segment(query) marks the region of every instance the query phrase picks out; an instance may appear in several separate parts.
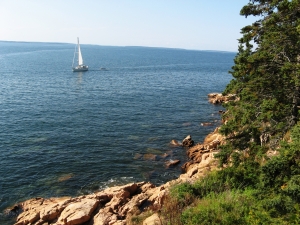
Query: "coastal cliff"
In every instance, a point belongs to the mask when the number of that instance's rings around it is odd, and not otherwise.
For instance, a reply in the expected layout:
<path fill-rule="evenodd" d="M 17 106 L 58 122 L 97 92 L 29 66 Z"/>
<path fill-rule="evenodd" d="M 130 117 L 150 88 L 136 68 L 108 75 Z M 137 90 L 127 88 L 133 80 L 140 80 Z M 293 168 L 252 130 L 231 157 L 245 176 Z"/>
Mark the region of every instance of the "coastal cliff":
<path fill-rule="evenodd" d="M 218 132 L 220 128 L 217 128 L 205 138 L 203 142 L 195 144 L 190 135 L 183 140 L 182 144 L 190 160 L 182 166 L 183 173 L 176 179 L 168 182 L 158 187 L 148 182 L 131 183 L 126 185 L 113 187 L 94 193 L 77 197 L 67 197 L 51 198 L 47 199 L 43 198 L 35 198 L 22 202 L 10 209 L 11 212 L 21 211 L 16 220 L 15 225 L 51 225 L 78 225 L 82 224 L 95 225 L 104 225 L 108 224 L 121 225 L 129 224 L 129 218 L 146 211 L 152 212 L 153 215 L 146 219 L 142 224 L 161 224 L 159 217 L 155 212 L 160 210 L 171 186 L 185 182 L 192 183 L 204 176 L 211 171 L 218 169 L 216 161 L 213 156 L 218 152 L 218 146 L 224 142 L 225 138 Z M 220 94 L 209 94 L 209 102 L 216 104 L 229 100 Z M 171 143 L 179 144 L 173 141 Z"/>

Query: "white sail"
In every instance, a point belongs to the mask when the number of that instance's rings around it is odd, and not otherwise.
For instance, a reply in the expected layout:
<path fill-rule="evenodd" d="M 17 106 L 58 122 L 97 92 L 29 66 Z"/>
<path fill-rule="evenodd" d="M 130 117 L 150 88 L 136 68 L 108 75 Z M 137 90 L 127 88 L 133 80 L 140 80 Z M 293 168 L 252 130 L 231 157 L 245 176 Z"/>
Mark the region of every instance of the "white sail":
<path fill-rule="evenodd" d="M 82 56 L 79 42 L 79 38 L 77 38 L 77 47 L 75 44 L 75 48 L 73 61 L 72 68 L 73 72 L 81 72 L 88 71 L 88 66 L 86 65 L 84 65 Z M 79 58 L 77 60 L 78 64 L 78 65 L 74 67 L 74 61 L 76 56 Z"/>
<path fill-rule="evenodd" d="M 78 65 L 83 65 L 83 60 L 80 48 L 79 39 L 78 37 Z"/>

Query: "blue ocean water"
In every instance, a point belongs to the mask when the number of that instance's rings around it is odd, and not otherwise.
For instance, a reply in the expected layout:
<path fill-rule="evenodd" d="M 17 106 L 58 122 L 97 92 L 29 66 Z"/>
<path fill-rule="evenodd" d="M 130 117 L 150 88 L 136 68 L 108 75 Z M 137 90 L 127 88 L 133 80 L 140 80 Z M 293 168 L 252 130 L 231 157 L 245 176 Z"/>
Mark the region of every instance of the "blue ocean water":
<path fill-rule="evenodd" d="M 0 213 L 6 208 L 20 201 L 35 197 L 74 196 L 100 190 L 109 186 L 137 181 L 150 181 L 157 185 L 177 177 L 181 174 L 180 166 L 166 169 L 165 162 L 172 159 L 180 159 L 182 164 L 187 160 L 184 148 L 170 146 L 169 142 L 173 139 L 182 141 L 189 133 L 196 142 L 202 142 L 204 137 L 219 124 L 220 117 L 218 112 L 222 107 L 209 104 L 207 100 L 207 93 L 223 91 L 232 77 L 228 72 L 233 64 L 233 59 L 236 53 L 140 47 L 117 47 L 86 45 L 81 45 L 84 61 L 91 69 L 87 72 L 73 73 L 71 69 L 74 49 L 74 44 L 42 43 L 0 42 Z M 202 127 L 201 122 L 211 122 L 214 126 Z M 0 214 L 0 222 L 8 219 L 4 215 Z M 165 153 L 169 155 L 165 158 L 161 156 Z M 104 66 L 107 70 L 99 70 Z"/>

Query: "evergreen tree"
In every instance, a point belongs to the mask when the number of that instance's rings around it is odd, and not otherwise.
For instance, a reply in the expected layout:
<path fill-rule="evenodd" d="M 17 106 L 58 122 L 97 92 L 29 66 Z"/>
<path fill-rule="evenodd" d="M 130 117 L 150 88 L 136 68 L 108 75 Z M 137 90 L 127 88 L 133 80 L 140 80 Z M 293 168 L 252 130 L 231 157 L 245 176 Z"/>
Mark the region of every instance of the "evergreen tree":
<path fill-rule="evenodd" d="M 230 72 L 234 78 L 227 87 L 223 94 L 234 93 L 240 98 L 241 101 L 231 102 L 224 106 L 229 110 L 223 117 L 227 122 L 222 126 L 221 131 L 229 137 L 229 141 L 234 149 L 252 149 L 252 146 L 268 144 L 269 147 L 275 148 L 284 135 L 299 119 L 298 112 L 300 79 L 300 56 L 299 52 L 300 48 L 300 0 L 250 0 L 249 4 L 242 8 L 240 14 L 246 17 L 251 16 L 257 16 L 258 20 L 252 24 L 241 29 L 242 36 L 239 40 L 239 46 L 238 53 L 234 59 L 235 64 Z"/>

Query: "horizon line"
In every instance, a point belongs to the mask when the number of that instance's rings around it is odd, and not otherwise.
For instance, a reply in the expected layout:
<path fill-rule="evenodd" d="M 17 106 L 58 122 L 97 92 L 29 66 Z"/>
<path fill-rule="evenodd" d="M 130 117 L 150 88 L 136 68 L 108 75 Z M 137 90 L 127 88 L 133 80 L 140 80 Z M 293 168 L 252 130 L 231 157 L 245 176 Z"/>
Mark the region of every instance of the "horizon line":
<path fill-rule="evenodd" d="M 180 50 L 193 51 L 201 51 L 218 52 L 224 52 L 233 53 L 237 53 L 238 51 L 219 50 L 210 50 L 190 49 L 171 47 L 167 47 L 149 46 L 144 46 L 126 45 L 108 45 L 90 44 L 80 44 L 83 45 L 101 46 L 104 47 L 128 47 L 135 48 L 133 47 L 140 48 L 151 48 L 168 49 Z M 52 42 L 34 41 L 16 41 L 0 40 L 0 42 L 6 42 L 23 43 L 39 43 L 56 44 L 68 44 L 73 45 L 77 43 L 59 42 Z"/>

